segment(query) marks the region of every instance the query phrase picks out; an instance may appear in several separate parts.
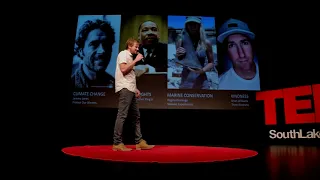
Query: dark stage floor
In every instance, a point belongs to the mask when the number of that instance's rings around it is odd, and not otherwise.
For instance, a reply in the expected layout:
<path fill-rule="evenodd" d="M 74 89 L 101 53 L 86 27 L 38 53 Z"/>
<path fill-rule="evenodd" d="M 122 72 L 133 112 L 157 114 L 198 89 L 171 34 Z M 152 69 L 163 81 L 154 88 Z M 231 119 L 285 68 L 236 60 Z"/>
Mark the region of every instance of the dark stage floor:
<path fill-rule="evenodd" d="M 316 180 L 320 179 L 320 147 L 308 146 L 272 145 L 274 146 L 260 147 L 255 148 L 249 147 L 236 147 L 249 149 L 257 151 L 258 155 L 250 158 L 228 161 L 209 163 L 175 164 L 147 163 L 134 163 L 112 162 L 99 160 L 87 159 L 66 155 L 61 152 L 63 173 L 61 174 L 61 178 L 65 177 L 74 179 L 77 178 L 100 179 L 111 179 L 116 178 L 129 177 L 152 178 L 168 178 L 172 177 L 187 178 L 224 178 L 231 177 L 257 179 L 302 179 L 307 180 L 312 179 Z"/>

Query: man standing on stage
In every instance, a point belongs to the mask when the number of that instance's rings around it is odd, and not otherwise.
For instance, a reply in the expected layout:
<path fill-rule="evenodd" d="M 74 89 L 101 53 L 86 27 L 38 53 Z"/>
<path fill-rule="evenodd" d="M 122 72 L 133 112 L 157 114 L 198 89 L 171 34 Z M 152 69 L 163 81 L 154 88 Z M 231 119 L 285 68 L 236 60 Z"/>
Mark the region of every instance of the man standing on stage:
<path fill-rule="evenodd" d="M 117 58 L 116 70 L 115 75 L 115 91 L 119 96 L 119 101 L 117 118 L 115 123 L 113 141 L 113 150 L 118 151 L 131 151 L 132 149 L 128 148 L 123 144 L 122 139 L 123 126 L 125 121 L 130 114 L 133 119 L 135 127 L 135 141 L 137 150 L 146 149 L 150 149 L 154 147 L 154 145 L 148 145 L 145 140 L 142 139 L 142 136 L 140 124 L 140 112 L 138 107 L 137 100 L 140 96 L 140 92 L 137 88 L 136 81 L 136 76 L 134 70 L 135 64 L 143 59 L 143 55 L 138 52 L 139 48 L 139 44 L 137 40 L 132 38 L 129 38 L 126 43 L 126 50 L 121 51 Z M 137 54 L 137 55 L 133 61 L 133 55 Z"/>

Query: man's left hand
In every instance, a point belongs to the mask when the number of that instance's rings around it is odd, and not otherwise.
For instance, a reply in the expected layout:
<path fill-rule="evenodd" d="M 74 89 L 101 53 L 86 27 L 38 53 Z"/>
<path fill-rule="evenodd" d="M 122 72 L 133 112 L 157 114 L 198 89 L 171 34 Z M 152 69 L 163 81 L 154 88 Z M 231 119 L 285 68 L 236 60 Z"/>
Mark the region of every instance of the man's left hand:
<path fill-rule="evenodd" d="M 140 92 L 137 88 L 136 90 L 136 97 L 139 98 L 140 98 Z"/>

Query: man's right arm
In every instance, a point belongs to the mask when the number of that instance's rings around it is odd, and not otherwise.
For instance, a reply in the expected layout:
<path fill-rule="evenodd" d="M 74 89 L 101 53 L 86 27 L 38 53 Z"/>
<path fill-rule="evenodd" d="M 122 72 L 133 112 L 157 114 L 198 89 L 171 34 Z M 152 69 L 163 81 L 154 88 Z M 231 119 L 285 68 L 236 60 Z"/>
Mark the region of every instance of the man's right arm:
<path fill-rule="evenodd" d="M 133 68 L 135 65 L 137 61 L 134 60 L 132 63 L 128 63 L 124 62 L 120 64 L 120 69 L 124 76 L 128 74 Z"/>
<path fill-rule="evenodd" d="M 128 74 L 128 72 L 129 74 L 132 69 L 133 71 L 133 68 L 137 62 L 141 60 L 140 58 L 139 60 L 140 56 L 138 58 L 138 56 L 130 63 L 128 63 L 126 58 L 126 54 L 122 53 L 124 54 L 120 54 L 120 55 L 119 59 L 120 57 L 119 63 L 120 69 L 124 76 Z"/>

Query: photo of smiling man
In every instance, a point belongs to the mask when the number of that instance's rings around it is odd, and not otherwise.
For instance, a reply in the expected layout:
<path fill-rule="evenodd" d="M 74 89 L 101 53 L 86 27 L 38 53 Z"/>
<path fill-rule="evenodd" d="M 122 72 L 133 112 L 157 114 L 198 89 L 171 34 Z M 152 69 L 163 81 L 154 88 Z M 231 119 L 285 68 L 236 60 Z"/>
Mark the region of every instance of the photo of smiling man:
<path fill-rule="evenodd" d="M 233 19 L 231 18 L 222 24 L 219 30 L 217 40 L 222 44 L 219 44 L 218 49 L 220 48 L 222 53 L 224 56 L 224 63 L 226 71 L 219 76 L 219 90 L 252 90 L 259 91 L 260 87 L 259 68 L 257 58 L 255 57 L 254 42 L 255 38 L 255 34 L 251 31 L 246 23 L 237 19 Z"/>
<path fill-rule="evenodd" d="M 78 23 L 75 41 L 71 76 L 72 87 L 78 89 L 105 88 L 110 89 L 114 88 L 114 78 L 115 60 L 118 52 L 120 20 L 120 15 L 80 15 L 78 18 Z"/>

